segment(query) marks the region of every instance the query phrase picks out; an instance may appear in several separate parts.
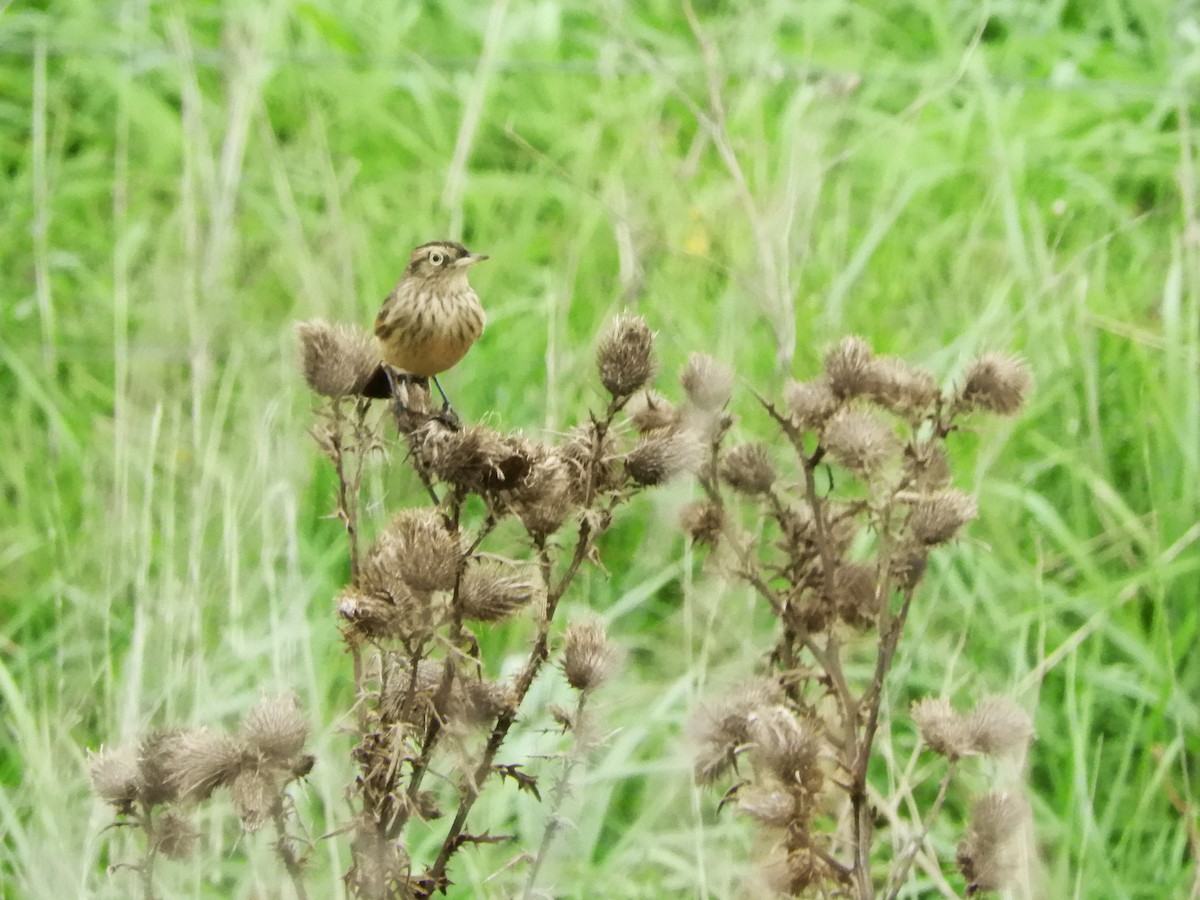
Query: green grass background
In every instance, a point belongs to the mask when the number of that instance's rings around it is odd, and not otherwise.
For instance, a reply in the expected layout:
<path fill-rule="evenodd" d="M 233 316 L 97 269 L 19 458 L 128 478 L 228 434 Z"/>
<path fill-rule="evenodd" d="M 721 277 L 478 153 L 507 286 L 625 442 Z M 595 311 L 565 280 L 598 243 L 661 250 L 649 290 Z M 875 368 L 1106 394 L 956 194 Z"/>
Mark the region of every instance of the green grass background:
<path fill-rule="evenodd" d="M 966 704 L 986 691 L 1008 691 L 1036 716 L 1028 771 L 1045 897 L 1187 897 L 1195 868 L 1188 846 L 1200 695 L 1200 554 L 1200 225 L 1195 198 L 1200 12 L 1190 3 L 1057 0 L 698 1 L 743 188 L 697 113 L 710 109 L 705 61 L 675 2 L 573 4 L 558 0 L 425 4 L 364 0 L 252 3 L 59 0 L 5 4 L 0 15 L 0 397 L 0 835 L 0 894 L 13 898 L 128 897 L 134 876 L 104 870 L 137 850 L 88 791 L 85 750 L 131 738 L 154 724 L 231 724 L 267 689 L 295 689 L 312 717 L 318 765 L 297 797 L 315 838 L 345 822 L 350 674 L 330 608 L 347 566 L 327 469 L 306 436 L 312 405 L 296 372 L 292 322 L 317 315 L 367 325 L 414 244 L 451 233 L 494 258 L 473 277 L 491 317 L 485 338 L 444 382 L 464 415 L 539 434 L 565 429 L 601 399 L 592 368 L 595 334 L 617 309 L 636 308 L 658 332 L 664 391 L 690 351 L 708 351 L 737 367 L 741 435 L 766 433 L 745 384 L 776 395 L 789 375 L 810 376 L 827 344 L 851 331 L 951 379 L 979 349 L 1016 349 L 1028 357 L 1039 386 L 1024 416 L 956 436 L 957 481 L 981 501 L 969 539 L 938 554 L 893 675 L 892 710 L 932 691 Z M 608 575 L 590 571 L 569 597 L 568 618 L 597 609 L 628 654 L 622 673 L 597 699 L 612 736 L 581 774 L 544 884 L 562 897 L 734 896 L 745 887 L 755 832 L 690 783 L 684 723 L 698 699 L 752 671 L 769 643 L 770 623 L 746 593 L 706 576 L 670 525 L 690 489 L 681 485 L 630 508 L 603 546 Z M 162 865 L 164 894 L 183 897 L 290 897 L 264 833 L 239 840 L 225 800 L 200 818 L 206 851 L 194 862 Z M 523 881 L 513 845 L 459 853 L 456 896 L 509 896 Z M 536 841 L 545 811 L 511 788 L 493 790 L 473 815 L 474 828 Z M 938 760 L 912 757 L 912 729 L 900 714 L 885 737 L 881 784 L 939 776 Z M 539 708 L 568 694 L 552 673 L 530 698 L 528 726 L 506 746 L 508 762 L 560 747 Z M 969 768 L 933 837 L 950 887 L 965 798 L 996 775 L 982 764 Z M 371 478 L 371 522 L 421 495 L 395 455 Z M 346 841 L 317 841 L 308 882 L 313 896 L 339 896 Z M 521 628 L 490 635 L 491 650 L 512 664 L 526 646 Z M 919 871 L 907 896 L 939 896 L 939 880 Z"/>

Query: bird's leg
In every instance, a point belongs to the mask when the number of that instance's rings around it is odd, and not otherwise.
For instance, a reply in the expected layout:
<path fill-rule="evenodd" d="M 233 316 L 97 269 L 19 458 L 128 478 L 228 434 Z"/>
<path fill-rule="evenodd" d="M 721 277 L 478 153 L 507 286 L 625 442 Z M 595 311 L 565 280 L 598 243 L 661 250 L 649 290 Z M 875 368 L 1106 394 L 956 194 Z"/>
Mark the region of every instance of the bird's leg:
<path fill-rule="evenodd" d="M 456 413 L 453 409 L 447 396 L 436 376 L 432 376 L 432 380 L 443 400 L 443 407 L 440 413 L 436 414 L 434 418 L 456 431 L 461 430 L 461 421 Z"/>

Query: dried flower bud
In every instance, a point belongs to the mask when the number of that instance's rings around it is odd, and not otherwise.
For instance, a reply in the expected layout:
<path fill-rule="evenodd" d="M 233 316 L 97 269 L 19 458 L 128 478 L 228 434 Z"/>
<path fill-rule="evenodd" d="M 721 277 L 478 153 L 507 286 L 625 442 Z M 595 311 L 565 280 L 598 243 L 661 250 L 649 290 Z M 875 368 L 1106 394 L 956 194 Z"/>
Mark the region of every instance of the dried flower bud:
<path fill-rule="evenodd" d="M 887 462 L 898 454 L 900 445 L 892 429 L 874 416 L 866 412 L 852 409 L 843 409 L 827 423 L 822 439 L 823 444 L 835 461 L 861 478 L 868 478 L 877 472 Z"/>
<path fill-rule="evenodd" d="M 681 514 L 680 525 L 695 543 L 708 546 L 715 546 L 718 542 L 724 525 L 724 512 L 720 505 L 707 501 L 698 501 L 686 507 Z"/>
<path fill-rule="evenodd" d="M 951 473 L 948 458 L 943 446 L 930 442 L 915 445 L 905 454 L 904 468 L 908 484 L 912 489 L 922 493 L 930 493 L 949 486 L 951 479 Z"/>
<path fill-rule="evenodd" d="M 679 410 L 665 398 L 653 391 L 646 391 L 636 397 L 630 409 L 630 422 L 640 435 L 664 429 L 673 430 L 680 424 L 682 416 Z"/>
<path fill-rule="evenodd" d="M 838 616 L 849 626 L 859 629 L 868 629 L 876 623 L 880 608 L 875 577 L 876 573 L 875 566 L 861 563 L 842 563 L 837 567 L 834 579 L 834 590 Z"/>
<path fill-rule="evenodd" d="M 792 711 L 781 705 L 759 707 L 747 716 L 747 732 L 754 760 L 787 784 L 808 782 L 820 776 L 816 767 L 820 743 L 810 729 L 804 725 Z"/>
<path fill-rule="evenodd" d="M 495 431 L 480 425 L 473 425 L 457 432 L 449 431 L 439 425 L 432 425 L 414 432 L 411 437 L 420 448 L 431 470 L 440 480 L 466 491 L 478 493 L 517 486 L 529 470 L 531 462 L 524 454 L 525 446 L 518 441 L 507 440 Z"/>
<path fill-rule="evenodd" d="M 174 776 L 176 755 L 184 732 L 178 728 L 151 733 L 143 739 L 138 750 L 138 762 L 141 782 L 139 798 L 146 805 L 151 806 L 175 800 L 179 795 L 178 781 Z"/>
<path fill-rule="evenodd" d="M 351 585 L 346 587 L 337 598 L 335 606 L 338 614 L 346 623 L 351 633 L 369 639 L 396 637 L 404 632 L 405 619 L 403 607 Z M 364 565 L 365 580 L 375 582 L 379 580 L 378 573 L 371 572 L 372 567 Z"/>
<path fill-rule="evenodd" d="M 824 366 L 831 390 L 836 398 L 845 399 L 858 396 L 867 390 L 870 384 L 868 371 L 873 358 L 873 352 L 865 340 L 856 336 L 848 336 L 840 341 L 825 357 Z"/>
<path fill-rule="evenodd" d="M 435 511 L 426 509 L 411 509 L 399 513 L 380 536 L 379 543 L 386 548 L 386 557 L 394 561 L 404 582 L 415 591 L 451 590 L 456 583 L 462 550 L 459 538 L 447 530 L 441 518 Z"/>
<path fill-rule="evenodd" d="M 1027 364 L 1018 356 L 993 352 L 981 354 L 968 371 L 965 382 L 960 392 L 960 400 L 967 408 L 987 410 L 1002 415 L 1013 415 L 1019 411 L 1032 387 L 1033 381 L 1032 374 Z"/>
<path fill-rule="evenodd" d="M 207 799 L 216 788 L 228 785 L 245 766 L 251 751 L 245 742 L 224 732 L 201 728 L 180 733 L 177 737 L 167 767 L 171 783 L 180 797 L 194 801 Z"/>
<path fill-rule="evenodd" d="M 1008 698 L 1001 696 L 990 696 L 982 699 L 965 718 L 965 723 L 973 750 L 984 755 L 995 756 L 1024 752 L 1034 735 L 1032 722 L 1028 714 Z"/>
<path fill-rule="evenodd" d="M 694 771 L 697 782 L 703 785 L 712 784 L 735 764 L 737 754 L 749 742 L 748 716 L 758 709 L 779 703 L 784 694 L 775 680 L 759 677 L 745 682 L 717 701 L 701 706 L 692 717 L 689 727 L 691 739 L 695 746 L 694 757 Z"/>
<path fill-rule="evenodd" d="M 898 357 L 875 357 L 866 368 L 863 394 L 879 405 L 899 416 L 911 417 L 928 410 L 941 394 L 933 374 Z"/>
<path fill-rule="evenodd" d="M 796 426 L 805 430 L 815 430 L 821 428 L 828 419 L 838 409 L 839 401 L 833 392 L 828 378 L 823 377 L 805 382 L 791 382 L 785 387 L 784 398 Z"/>
<path fill-rule="evenodd" d="M 733 389 L 734 374 L 731 368 L 710 356 L 700 353 L 692 353 L 680 377 L 680 382 L 690 401 L 701 410 L 712 412 L 722 409 L 729 401 Z"/>
<path fill-rule="evenodd" d="M 625 462 L 627 474 L 637 483 L 649 486 L 664 483 L 683 473 L 692 471 L 699 465 L 703 450 L 691 431 L 682 430 L 677 432 L 665 434 L 654 434 L 641 438 L 627 456 Z"/>
<path fill-rule="evenodd" d="M 974 499 L 958 489 L 946 489 L 920 497 L 914 506 L 909 521 L 909 527 L 915 539 L 927 545 L 941 544 L 951 540 L 963 526 L 976 518 L 978 510 Z"/>
<path fill-rule="evenodd" d="M 1023 839 L 1031 817 L 1029 806 L 1024 798 L 1011 791 L 992 791 L 980 798 L 972 808 L 970 826 L 967 835 L 958 847 L 958 866 L 967 880 L 969 895 L 982 891 L 1001 890 L 1014 884 L 1023 869 Z"/>
<path fill-rule="evenodd" d="M 611 675 L 616 663 L 616 652 L 609 642 L 602 623 L 594 619 L 571 623 L 564 636 L 563 669 L 569 684 L 578 691 L 587 691 L 598 687 Z"/>
<path fill-rule="evenodd" d="M 972 749 L 972 739 L 970 729 L 962 716 L 956 713 L 947 699 L 928 697 L 914 703 L 911 712 L 912 717 L 925 743 L 933 752 L 951 759 L 957 759 L 969 754 Z"/>
<path fill-rule="evenodd" d="M 464 619 L 491 622 L 498 622 L 510 616 L 541 595 L 541 591 L 537 583 L 521 570 L 495 561 L 485 560 L 469 565 L 461 577 L 458 593 L 458 600 Z"/>
<path fill-rule="evenodd" d="M 625 313 L 617 317 L 601 340 L 597 352 L 597 362 L 601 380 L 605 388 L 615 397 L 626 397 L 644 385 L 654 375 L 655 363 L 652 355 L 653 347 L 653 335 L 642 316 Z"/>
<path fill-rule="evenodd" d="M 189 858 L 194 854 L 198 841 L 198 831 L 193 823 L 177 810 L 169 809 L 157 818 L 154 825 L 154 836 L 157 851 L 169 859 L 180 860 Z"/>
<path fill-rule="evenodd" d="M 572 511 L 571 499 L 575 487 L 570 464 L 559 456 L 545 454 L 532 463 L 526 476 L 511 496 L 510 504 L 527 531 L 532 535 L 544 537 L 557 531 Z"/>
<path fill-rule="evenodd" d="M 758 442 L 737 446 L 725 454 L 721 467 L 721 475 L 728 484 L 736 490 L 749 495 L 763 494 L 769 491 L 776 478 L 775 468 L 767 448 Z"/>
<path fill-rule="evenodd" d="M 737 798 L 737 807 L 739 811 L 770 827 L 784 828 L 792 824 L 797 815 L 797 799 L 793 793 L 776 788 L 751 785 L 739 791 Z"/>
<path fill-rule="evenodd" d="M 97 753 L 89 753 L 89 767 L 93 790 L 99 798 L 112 805 L 121 813 L 126 814 L 132 812 L 132 805 L 139 795 L 141 784 L 137 747 L 130 745 L 112 749 L 101 748 Z"/>
<path fill-rule="evenodd" d="M 229 788 L 235 808 L 242 819 L 245 831 L 252 832 L 262 827 L 271 817 L 276 807 L 281 801 L 281 788 L 275 775 L 268 770 L 258 769 L 246 769 L 239 773 Z"/>
<path fill-rule="evenodd" d="M 371 380 L 380 366 L 380 355 L 374 339 L 360 329 L 342 325 L 334 325 L 319 319 L 296 324 L 296 330 L 301 348 L 303 374 L 311 389 L 318 394 L 334 399 L 359 394 Z"/>
<path fill-rule="evenodd" d="M 243 740 L 269 761 L 286 766 L 301 754 L 310 729 L 310 724 L 302 714 L 299 700 L 293 693 L 264 698 L 246 714 L 241 724 L 240 733 Z"/>

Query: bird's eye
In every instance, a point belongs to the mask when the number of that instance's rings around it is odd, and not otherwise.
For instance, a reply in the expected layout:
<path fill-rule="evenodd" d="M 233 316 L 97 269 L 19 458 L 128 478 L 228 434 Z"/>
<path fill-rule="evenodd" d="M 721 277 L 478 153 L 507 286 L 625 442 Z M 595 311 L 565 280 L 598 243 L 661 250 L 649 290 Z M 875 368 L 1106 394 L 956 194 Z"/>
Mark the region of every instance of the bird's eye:
<path fill-rule="evenodd" d="M 445 260 L 444 254 L 438 251 L 434 251 L 430 253 L 428 258 L 430 263 L 436 266 L 441 265 Z"/>

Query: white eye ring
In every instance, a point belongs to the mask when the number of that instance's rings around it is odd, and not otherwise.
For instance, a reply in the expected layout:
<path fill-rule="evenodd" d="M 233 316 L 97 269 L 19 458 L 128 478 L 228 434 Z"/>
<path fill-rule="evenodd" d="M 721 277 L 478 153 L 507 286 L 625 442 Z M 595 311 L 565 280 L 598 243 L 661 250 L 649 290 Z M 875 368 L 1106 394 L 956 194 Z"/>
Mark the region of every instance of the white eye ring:
<path fill-rule="evenodd" d="M 430 253 L 428 258 L 430 263 L 436 266 L 441 265 L 445 260 L 445 256 L 439 251 L 434 251 Z"/>

